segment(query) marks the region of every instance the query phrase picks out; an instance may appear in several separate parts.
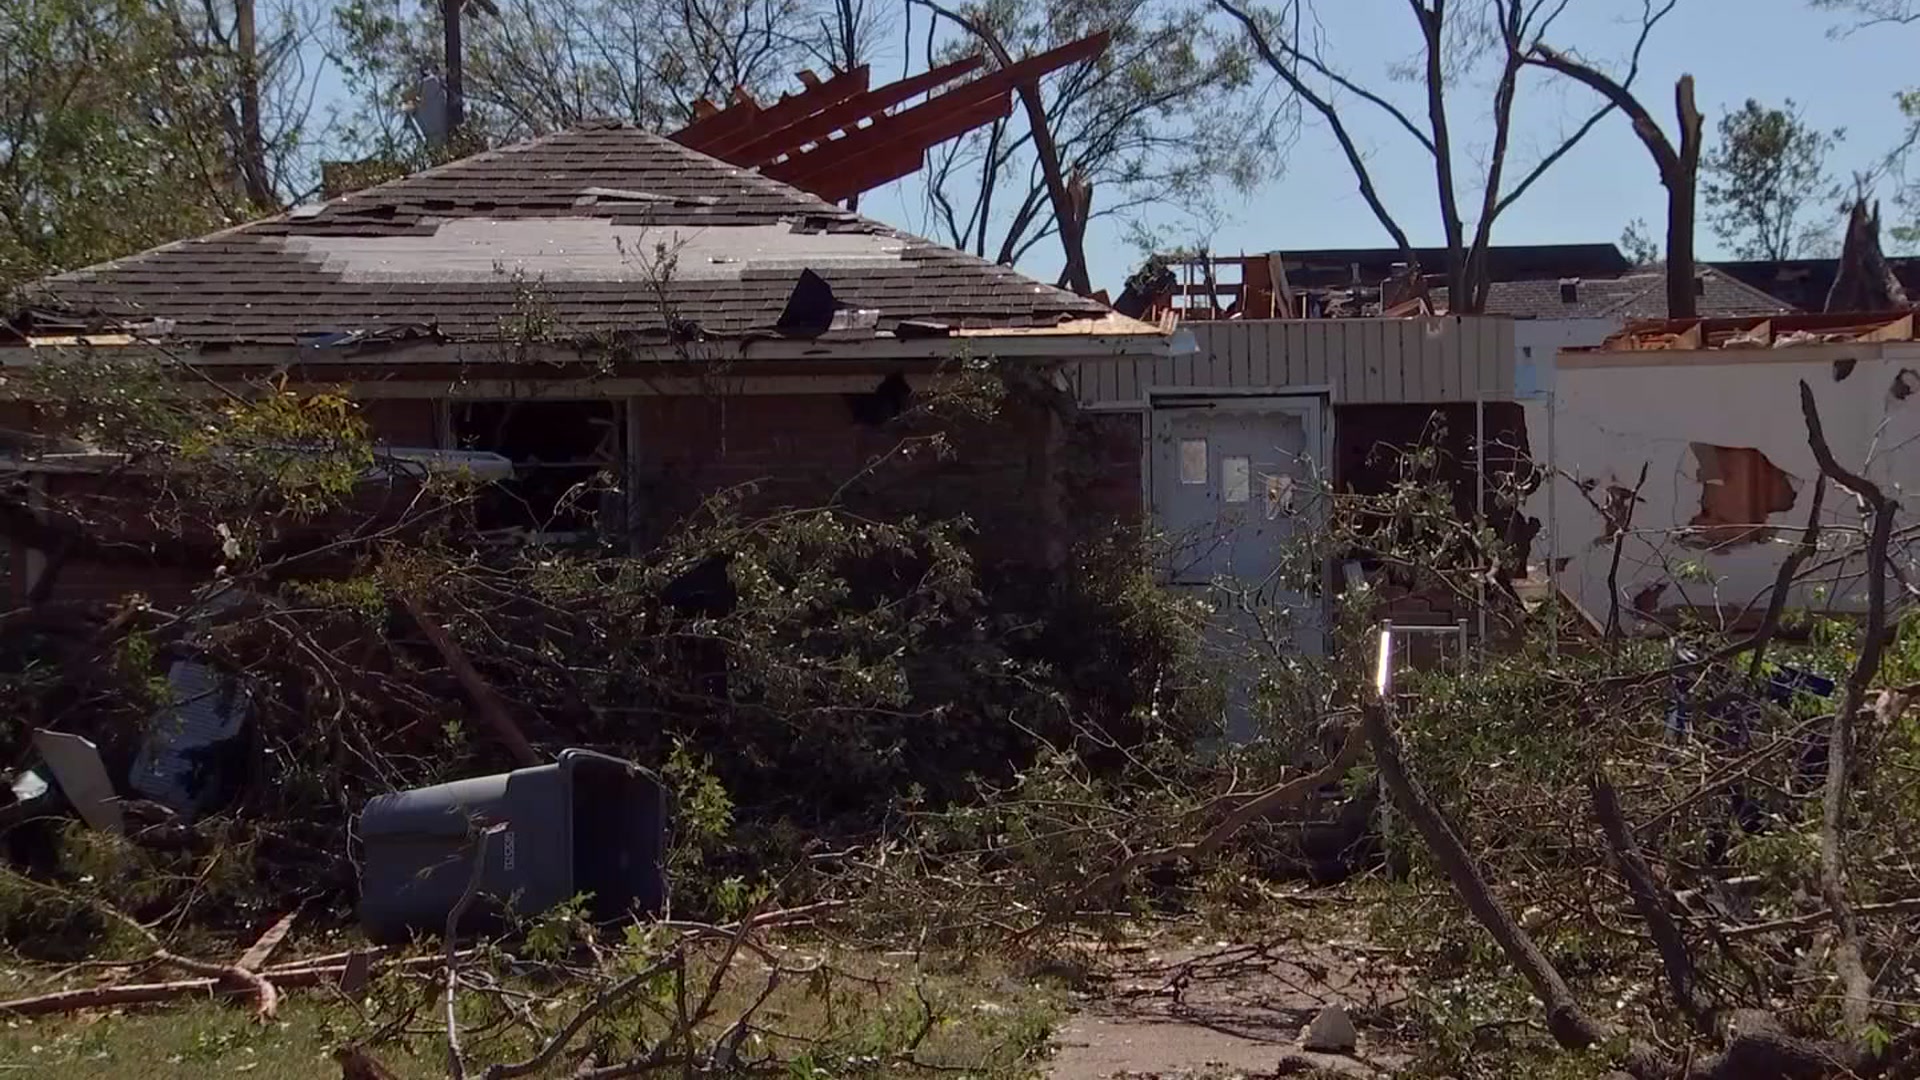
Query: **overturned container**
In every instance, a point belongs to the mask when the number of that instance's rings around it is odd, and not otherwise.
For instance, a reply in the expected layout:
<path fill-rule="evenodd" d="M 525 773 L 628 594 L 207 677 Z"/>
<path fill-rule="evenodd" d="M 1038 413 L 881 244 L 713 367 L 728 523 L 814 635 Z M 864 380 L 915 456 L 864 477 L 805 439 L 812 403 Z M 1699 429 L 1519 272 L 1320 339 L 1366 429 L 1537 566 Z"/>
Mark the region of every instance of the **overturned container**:
<path fill-rule="evenodd" d="M 364 851 L 360 916 L 366 936 L 378 943 L 401 942 L 418 933 L 441 933 L 473 876 L 473 851 L 483 849 L 485 859 L 476 894 L 458 929 L 465 932 L 498 927 L 505 916 L 533 917 L 580 894 L 589 897 L 585 908 L 597 922 L 662 912 L 667 892 L 663 865 L 667 816 L 664 790 L 655 775 L 627 761 L 586 750 L 567 749 L 552 764 L 378 796 L 363 810 L 359 829 Z M 479 833 L 493 824 L 504 826 L 478 843 Z"/>

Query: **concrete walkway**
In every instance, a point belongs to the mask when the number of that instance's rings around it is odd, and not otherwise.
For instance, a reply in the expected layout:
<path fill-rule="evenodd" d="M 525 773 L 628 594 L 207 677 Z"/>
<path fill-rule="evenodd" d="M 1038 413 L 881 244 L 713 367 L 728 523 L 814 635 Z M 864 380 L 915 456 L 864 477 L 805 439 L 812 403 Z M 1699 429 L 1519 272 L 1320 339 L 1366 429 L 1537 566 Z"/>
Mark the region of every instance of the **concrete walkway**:
<path fill-rule="evenodd" d="M 1395 971 L 1370 950 L 1358 946 L 1277 944 L 1192 947 L 1130 957 L 1114 966 L 1104 992 L 1094 997 L 1055 1037 L 1057 1052 L 1047 1076 L 1053 1080 L 1209 1080 L 1307 1074 L 1317 1067 L 1323 1076 L 1384 1077 L 1407 1059 L 1365 1027 L 1364 1018 L 1399 999 Z M 1361 1029 L 1360 1043 L 1353 1055 L 1308 1054 L 1299 1048 L 1300 1034 L 1322 1007 L 1335 1003 L 1347 1009 Z"/>

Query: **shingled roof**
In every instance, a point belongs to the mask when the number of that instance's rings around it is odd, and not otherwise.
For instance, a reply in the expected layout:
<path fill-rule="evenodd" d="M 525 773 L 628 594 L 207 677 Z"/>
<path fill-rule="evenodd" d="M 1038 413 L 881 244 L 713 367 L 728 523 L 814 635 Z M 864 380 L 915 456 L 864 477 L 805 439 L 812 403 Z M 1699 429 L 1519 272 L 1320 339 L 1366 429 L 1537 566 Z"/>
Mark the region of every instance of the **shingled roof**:
<path fill-rule="evenodd" d="M 418 337 L 452 341 L 499 341 L 534 317 L 560 338 L 616 334 L 659 340 L 670 334 L 740 339 L 772 335 L 804 269 L 820 275 L 863 335 L 892 333 L 904 321 L 941 323 L 955 329 L 1054 328 L 1112 316 L 1106 306 L 900 231 L 633 127 L 610 124 L 578 128 L 481 154 L 279 216 L 43 280 L 18 291 L 10 304 L 13 325 L 39 332 L 128 330 L 176 344 L 231 345 Z"/>
<path fill-rule="evenodd" d="M 1667 319 L 1666 275 L 1664 270 L 1643 270 L 1616 276 L 1551 280 L 1497 281 L 1490 284 L 1485 313 L 1520 318 L 1614 318 L 1626 320 Z M 1703 317 L 1728 317 L 1785 314 L 1796 310 L 1791 305 L 1712 267 L 1703 265 L 1697 268 L 1698 314 Z"/>

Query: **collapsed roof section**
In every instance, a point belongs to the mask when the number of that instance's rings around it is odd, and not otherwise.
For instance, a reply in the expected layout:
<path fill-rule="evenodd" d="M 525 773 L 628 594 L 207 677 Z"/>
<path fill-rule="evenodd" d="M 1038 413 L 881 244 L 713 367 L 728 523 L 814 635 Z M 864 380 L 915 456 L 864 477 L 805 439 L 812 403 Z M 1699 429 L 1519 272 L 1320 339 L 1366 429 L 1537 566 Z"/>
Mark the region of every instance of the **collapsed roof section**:
<path fill-rule="evenodd" d="M 538 326 L 545 341 L 662 343 L 843 334 L 864 339 L 978 333 L 1158 335 L 1155 327 L 1113 316 L 1106 306 L 859 216 L 804 191 L 633 127 L 606 123 L 574 129 L 482 154 L 261 221 L 43 280 L 15 293 L 4 328 L 42 343 L 81 339 L 97 344 L 152 342 L 213 348 L 246 345 L 358 346 L 394 341 L 512 341 L 525 327 Z M 796 319 L 790 302 L 807 275 L 809 305 Z"/>

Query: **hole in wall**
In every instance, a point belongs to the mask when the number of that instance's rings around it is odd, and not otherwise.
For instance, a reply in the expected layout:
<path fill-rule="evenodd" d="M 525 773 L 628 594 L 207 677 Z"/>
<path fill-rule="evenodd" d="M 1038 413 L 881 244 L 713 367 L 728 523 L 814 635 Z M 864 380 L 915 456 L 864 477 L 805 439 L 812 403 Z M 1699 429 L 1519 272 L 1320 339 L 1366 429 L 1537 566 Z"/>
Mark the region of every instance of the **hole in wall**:
<path fill-rule="evenodd" d="M 1700 510 L 1689 523 L 1692 530 L 1684 540 L 1691 546 L 1717 549 L 1770 540 L 1774 530 L 1766 523 L 1770 515 L 1792 509 L 1796 496 L 1795 479 L 1772 463 L 1760 450 L 1748 447 L 1728 447 L 1695 442 L 1689 445 L 1696 463 L 1696 478 L 1702 487 Z"/>

